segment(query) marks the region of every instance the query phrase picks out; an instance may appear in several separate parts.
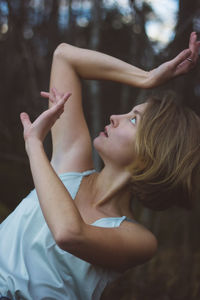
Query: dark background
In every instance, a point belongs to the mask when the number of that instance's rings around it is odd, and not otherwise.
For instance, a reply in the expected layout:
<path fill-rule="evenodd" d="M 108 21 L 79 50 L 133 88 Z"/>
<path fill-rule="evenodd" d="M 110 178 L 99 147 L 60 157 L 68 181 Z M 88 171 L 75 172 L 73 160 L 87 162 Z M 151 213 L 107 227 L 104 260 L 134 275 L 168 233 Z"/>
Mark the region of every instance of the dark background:
<path fill-rule="evenodd" d="M 17 205 L 33 186 L 27 157 L 25 152 L 19 115 L 22 110 L 28 112 L 33 119 L 47 107 L 47 102 L 39 96 L 40 90 L 48 90 L 48 85 L 51 62 L 53 51 L 60 42 L 67 42 L 80 47 L 98 50 L 122 59 L 139 67 L 149 70 L 178 54 L 182 50 L 188 46 L 189 35 L 191 31 L 200 31 L 200 1 L 174 0 L 178 5 L 175 27 L 173 33 L 175 37 L 163 46 L 147 34 L 147 24 L 150 20 L 162 23 L 161 19 L 151 5 L 152 1 L 129 1 L 124 10 L 119 7 L 116 0 L 114 5 L 109 7 L 105 5 L 106 1 L 96 0 L 91 1 L 63 0 L 40 0 L 0 0 L 0 86 L 1 90 L 0 123 L 0 180 L 1 184 L 0 221 L 4 219 Z M 195 209 L 191 212 L 173 208 L 163 212 L 154 212 L 143 207 L 137 201 L 134 205 L 135 218 L 154 232 L 159 241 L 158 253 L 151 261 L 128 272 L 117 282 L 108 289 L 103 299 L 142 300 L 187 300 L 200 299 L 200 250 L 199 232 L 200 224 L 200 204 L 196 203 Z M 135 104 L 143 99 L 150 93 L 158 93 L 172 90 L 176 92 L 179 101 L 200 113 L 200 70 L 198 62 L 197 67 L 189 74 L 176 79 L 157 89 L 145 91 L 111 82 L 84 82 L 83 88 L 85 113 L 93 137 L 105 126 L 111 113 L 126 112 Z M 51 139 L 49 135 L 44 145 L 50 158 L 51 152 Z M 101 168 L 101 163 L 96 153 L 93 153 L 97 169 Z M 162 0 L 154 2 L 166 9 L 166 14 L 170 13 Z"/>

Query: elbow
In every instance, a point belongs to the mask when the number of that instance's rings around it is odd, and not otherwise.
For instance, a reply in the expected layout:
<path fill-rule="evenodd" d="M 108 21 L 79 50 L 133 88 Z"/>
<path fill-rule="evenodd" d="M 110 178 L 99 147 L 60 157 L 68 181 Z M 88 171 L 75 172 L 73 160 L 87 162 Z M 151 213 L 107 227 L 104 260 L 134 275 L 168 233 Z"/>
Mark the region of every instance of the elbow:
<path fill-rule="evenodd" d="M 56 59 L 60 60 L 61 59 L 65 61 L 66 62 L 71 62 L 74 56 L 74 50 L 77 48 L 69 44 L 65 43 L 62 43 L 58 45 L 56 49 L 55 49 L 53 54 L 53 58 Z"/>
<path fill-rule="evenodd" d="M 54 232 L 54 237 L 55 241 L 59 248 L 66 251 L 70 251 L 75 248 L 76 248 L 79 243 L 80 245 L 80 242 L 82 238 L 81 231 L 79 230 L 60 230 L 55 233 Z"/>
<path fill-rule="evenodd" d="M 136 264 L 133 264 L 134 267 L 138 265 L 143 264 L 148 262 L 154 257 L 157 252 L 158 248 L 158 242 L 156 237 L 153 234 L 149 236 L 142 246 L 140 250 L 140 254 L 139 255 L 138 260 L 136 260 Z"/>
<path fill-rule="evenodd" d="M 65 55 L 63 54 L 67 55 L 66 54 L 65 52 L 67 51 L 68 53 L 67 47 L 68 49 L 68 44 L 64 43 L 62 43 L 58 45 L 54 51 L 54 54 L 53 54 L 55 58 L 61 58 Z"/>
<path fill-rule="evenodd" d="M 158 248 L 158 243 L 157 238 L 153 235 L 152 234 L 151 240 L 149 244 L 147 253 L 146 258 L 147 261 L 152 259 L 157 252 Z"/>

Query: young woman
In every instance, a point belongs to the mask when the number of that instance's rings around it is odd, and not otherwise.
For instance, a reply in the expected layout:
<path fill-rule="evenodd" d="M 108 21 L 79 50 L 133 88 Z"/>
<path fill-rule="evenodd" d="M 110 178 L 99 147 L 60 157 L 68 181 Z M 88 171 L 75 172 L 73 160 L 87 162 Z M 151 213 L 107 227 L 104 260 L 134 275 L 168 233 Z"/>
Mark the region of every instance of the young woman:
<path fill-rule="evenodd" d="M 113 280 L 128 269 L 148 261 L 155 254 L 157 247 L 156 237 L 145 227 L 135 222 L 131 209 L 131 193 L 135 193 L 146 205 L 156 209 L 163 209 L 175 204 L 171 197 L 178 192 L 188 192 L 183 202 L 178 205 L 189 206 L 194 197 L 191 188 L 192 183 L 197 179 L 199 168 L 200 120 L 196 115 L 187 109 L 178 106 L 170 100 L 159 101 L 152 99 L 135 107 L 127 114 L 110 116 L 110 122 L 94 141 L 94 146 L 104 161 L 104 168 L 98 173 L 93 169 L 92 150 L 89 133 L 82 111 L 80 78 L 112 80 L 143 88 L 149 88 L 161 84 L 169 79 L 188 72 L 197 62 L 199 44 L 195 33 L 191 33 L 189 47 L 172 60 L 149 72 L 144 71 L 112 57 L 98 52 L 82 49 L 65 44 L 61 44 L 54 53 L 51 76 L 51 93 L 41 92 L 42 96 L 50 98 L 50 108 L 42 114 L 32 124 L 26 112 L 21 114 L 21 119 L 24 129 L 25 144 L 36 189 L 27 196 L 16 209 L 0 226 L 1 243 L 0 252 L 0 296 L 12 299 L 46 299 L 95 300 L 100 299 L 103 290 L 108 282 Z M 53 151 L 52 160 L 50 164 L 43 148 L 43 140 L 52 127 Z M 181 125 L 183 130 L 180 135 Z M 170 195 L 169 199 L 164 196 Z"/>

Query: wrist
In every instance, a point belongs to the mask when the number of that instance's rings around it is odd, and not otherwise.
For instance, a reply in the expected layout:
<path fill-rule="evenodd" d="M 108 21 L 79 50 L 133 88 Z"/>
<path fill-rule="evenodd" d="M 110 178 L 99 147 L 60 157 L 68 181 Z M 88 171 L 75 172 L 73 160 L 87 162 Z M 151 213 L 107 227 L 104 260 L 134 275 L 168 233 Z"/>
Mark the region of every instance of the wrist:
<path fill-rule="evenodd" d="M 149 71 L 145 71 L 141 69 L 139 69 L 135 67 L 133 67 L 133 69 L 131 73 L 130 80 L 131 78 L 131 85 L 141 88 L 149 88 L 150 86 L 150 73 Z"/>
<path fill-rule="evenodd" d="M 36 151 L 38 149 L 43 149 L 43 143 L 39 140 L 36 138 L 31 137 L 25 140 L 25 148 L 28 156 L 32 154 L 31 153 Z"/>
<path fill-rule="evenodd" d="M 153 69 L 147 72 L 146 73 L 146 79 L 144 81 L 143 88 L 148 89 L 153 88 L 159 85 L 161 83 L 157 82 L 156 71 L 156 69 Z"/>
<path fill-rule="evenodd" d="M 141 86 L 141 88 L 143 88 L 147 89 L 152 87 L 152 84 L 151 71 L 145 71 L 145 74 L 143 82 Z"/>

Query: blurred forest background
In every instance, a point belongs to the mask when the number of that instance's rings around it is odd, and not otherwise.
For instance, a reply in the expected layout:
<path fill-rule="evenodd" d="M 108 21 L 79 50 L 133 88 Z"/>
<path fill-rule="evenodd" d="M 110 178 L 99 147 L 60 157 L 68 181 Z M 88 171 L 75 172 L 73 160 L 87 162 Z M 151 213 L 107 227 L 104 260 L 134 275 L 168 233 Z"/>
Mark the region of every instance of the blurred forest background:
<path fill-rule="evenodd" d="M 0 85 L 1 89 L 0 128 L 0 179 L 1 185 L 0 222 L 4 219 L 17 205 L 33 186 L 27 157 L 25 152 L 19 115 L 22 110 L 28 112 L 33 119 L 47 107 L 47 102 L 39 96 L 40 90 L 48 90 L 48 85 L 51 62 L 53 51 L 59 43 L 66 42 L 80 47 L 98 50 L 117 57 L 144 69 L 149 70 L 178 54 L 181 50 L 187 47 L 190 31 L 200 32 L 200 0 L 134 0 L 130 1 L 94 0 L 0 0 Z M 200 299 L 200 241 L 199 237 L 200 221 L 200 204 L 196 202 L 196 208 L 191 212 L 173 208 L 163 212 L 154 212 L 141 206 L 137 201 L 134 205 L 135 218 L 154 232 L 159 241 L 159 247 L 157 255 L 151 261 L 128 272 L 117 282 L 108 287 L 101 299 L 130 300 L 187 300 Z M 141 101 L 150 93 L 162 93 L 167 90 L 173 90 L 179 95 L 178 100 L 200 113 L 200 71 L 199 63 L 197 67 L 189 74 L 176 79 L 161 87 L 150 91 L 145 91 L 111 82 L 88 81 L 83 83 L 84 107 L 92 137 L 95 137 L 108 121 L 111 113 L 127 112 L 134 104 Z M 45 145 L 49 158 L 51 154 L 51 137 L 48 136 Z M 96 153 L 93 153 L 97 170 L 101 167 L 101 163 Z"/>

